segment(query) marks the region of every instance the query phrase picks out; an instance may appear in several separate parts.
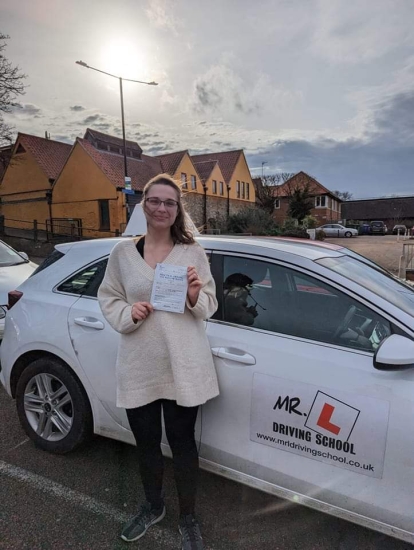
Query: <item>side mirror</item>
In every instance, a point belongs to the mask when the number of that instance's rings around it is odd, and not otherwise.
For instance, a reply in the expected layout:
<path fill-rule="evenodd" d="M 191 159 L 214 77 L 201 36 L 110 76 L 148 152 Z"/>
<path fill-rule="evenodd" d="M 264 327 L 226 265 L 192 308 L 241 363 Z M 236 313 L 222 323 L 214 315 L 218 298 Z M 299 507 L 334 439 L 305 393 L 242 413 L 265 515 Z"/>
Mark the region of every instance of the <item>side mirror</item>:
<path fill-rule="evenodd" d="M 394 334 L 383 340 L 379 347 L 378 347 L 374 356 L 373 364 L 376 369 L 385 371 L 402 370 L 414 368 L 414 341 L 406 337 Z"/>
<path fill-rule="evenodd" d="M 29 261 L 29 257 L 27 253 L 23 252 L 20 251 L 19 254 L 27 261 Z"/>

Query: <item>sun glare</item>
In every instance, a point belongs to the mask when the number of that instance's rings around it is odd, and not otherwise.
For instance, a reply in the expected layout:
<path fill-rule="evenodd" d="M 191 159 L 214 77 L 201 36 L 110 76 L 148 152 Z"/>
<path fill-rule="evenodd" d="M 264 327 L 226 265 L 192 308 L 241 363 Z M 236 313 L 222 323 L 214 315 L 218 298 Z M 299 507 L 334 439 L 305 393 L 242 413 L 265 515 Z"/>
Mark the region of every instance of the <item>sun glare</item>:
<path fill-rule="evenodd" d="M 120 77 L 139 80 L 146 80 L 148 77 L 148 69 L 144 53 L 138 49 L 138 44 L 130 40 L 121 38 L 112 40 L 106 45 L 102 52 L 102 67 L 105 71 Z"/>

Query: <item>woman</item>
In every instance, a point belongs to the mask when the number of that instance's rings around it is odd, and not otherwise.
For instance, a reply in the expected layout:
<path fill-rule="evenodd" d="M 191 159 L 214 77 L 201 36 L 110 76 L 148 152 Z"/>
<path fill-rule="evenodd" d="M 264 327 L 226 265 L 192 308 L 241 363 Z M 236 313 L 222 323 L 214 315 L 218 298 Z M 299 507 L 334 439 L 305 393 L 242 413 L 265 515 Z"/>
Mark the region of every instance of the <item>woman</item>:
<path fill-rule="evenodd" d="M 179 527 L 182 538 L 182 550 L 200 550 L 204 548 L 198 523 L 194 513 L 198 467 L 198 455 L 194 432 L 198 406 L 219 394 L 216 374 L 203 320 L 213 315 L 217 308 L 214 283 L 205 252 L 185 227 L 185 211 L 181 201 L 180 189 L 170 177 L 164 174 L 154 178 L 144 187 L 142 203 L 147 222 L 147 234 L 139 240 L 127 239 L 117 244 L 112 251 L 98 297 L 103 314 L 112 327 L 121 334 L 117 358 L 117 406 L 125 408 L 137 444 L 140 472 L 146 499 L 139 511 L 124 527 L 121 538 L 126 541 L 133 541 L 142 537 L 150 526 L 162 520 L 165 514 L 162 486 L 163 470 L 163 459 L 160 446 L 162 433 L 161 414 L 163 410 L 166 433 L 171 448 L 180 509 Z M 149 301 L 157 263 L 186 266 L 188 284 L 184 314 L 155 310 Z"/>

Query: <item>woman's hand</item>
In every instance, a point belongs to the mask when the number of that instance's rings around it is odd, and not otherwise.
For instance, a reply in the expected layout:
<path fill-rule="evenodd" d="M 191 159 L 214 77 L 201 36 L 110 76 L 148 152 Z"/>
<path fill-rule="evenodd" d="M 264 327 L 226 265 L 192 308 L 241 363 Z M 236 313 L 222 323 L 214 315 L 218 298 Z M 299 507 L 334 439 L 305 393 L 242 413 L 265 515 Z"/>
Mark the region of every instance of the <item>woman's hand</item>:
<path fill-rule="evenodd" d="M 132 305 L 132 309 L 131 313 L 134 323 L 136 323 L 145 319 L 153 310 L 153 306 L 148 302 L 137 302 Z"/>
<path fill-rule="evenodd" d="M 189 266 L 187 270 L 188 280 L 188 288 L 187 295 L 190 303 L 193 308 L 197 303 L 200 291 L 202 287 L 202 283 L 194 266 Z"/>

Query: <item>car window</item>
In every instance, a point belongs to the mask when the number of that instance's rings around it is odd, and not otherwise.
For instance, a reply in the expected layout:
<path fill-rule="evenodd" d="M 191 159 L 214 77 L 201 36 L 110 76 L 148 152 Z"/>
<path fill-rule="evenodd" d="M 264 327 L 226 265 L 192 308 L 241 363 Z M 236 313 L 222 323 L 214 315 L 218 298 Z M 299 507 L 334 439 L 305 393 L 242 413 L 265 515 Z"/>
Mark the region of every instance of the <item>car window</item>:
<path fill-rule="evenodd" d="M 6 267 L 20 264 L 27 263 L 27 260 L 23 258 L 20 254 L 13 249 L 2 242 L 0 242 L 0 267 Z"/>
<path fill-rule="evenodd" d="M 97 293 L 104 276 L 108 260 L 106 258 L 80 271 L 59 285 L 56 291 L 67 293 L 92 297 L 97 297 Z"/>
<path fill-rule="evenodd" d="M 50 255 L 43 260 L 43 261 L 37 268 L 30 276 L 31 277 L 32 277 L 38 273 L 49 267 L 55 263 L 59 260 L 64 257 L 63 253 L 56 249 L 50 254 Z"/>
<path fill-rule="evenodd" d="M 381 341 L 393 332 L 389 322 L 362 304 L 333 287 L 318 279 L 290 268 L 262 261 L 237 257 L 223 256 L 223 282 L 219 302 L 223 304 L 222 311 L 222 321 L 255 328 L 367 351 L 374 352 Z"/>

